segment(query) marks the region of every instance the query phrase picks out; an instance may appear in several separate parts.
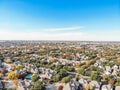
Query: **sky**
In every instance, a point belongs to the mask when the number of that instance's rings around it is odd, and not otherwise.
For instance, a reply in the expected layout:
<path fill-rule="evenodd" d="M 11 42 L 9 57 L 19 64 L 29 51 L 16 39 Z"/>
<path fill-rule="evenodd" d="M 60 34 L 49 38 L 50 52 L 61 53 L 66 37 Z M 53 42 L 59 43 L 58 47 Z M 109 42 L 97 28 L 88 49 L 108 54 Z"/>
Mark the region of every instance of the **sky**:
<path fill-rule="evenodd" d="M 0 40 L 66 40 L 95 41 L 120 41 L 120 0 L 0 0 Z"/>

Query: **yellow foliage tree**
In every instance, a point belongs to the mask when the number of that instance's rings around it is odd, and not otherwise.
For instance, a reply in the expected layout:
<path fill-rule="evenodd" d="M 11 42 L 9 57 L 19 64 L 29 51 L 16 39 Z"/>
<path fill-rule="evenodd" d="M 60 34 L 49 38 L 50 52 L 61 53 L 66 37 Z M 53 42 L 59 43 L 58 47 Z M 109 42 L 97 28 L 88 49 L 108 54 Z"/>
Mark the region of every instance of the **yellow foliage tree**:
<path fill-rule="evenodd" d="M 90 84 L 88 83 L 85 88 L 85 90 L 90 90 Z"/>
<path fill-rule="evenodd" d="M 8 76 L 9 79 L 13 79 L 18 78 L 18 74 L 17 73 L 12 71 L 12 72 L 9 73 Z"/>
<path fill-rule="evenodd" d="M 0 78 L 4 77 L 3 76 L 2 72 L 1 74 L 0 72 Z"/>
<path fill-rule="evenodd" d="M 49 61 L 51 62 L 53 62 L 51 63 L 58 61 L 54 58 L 53 58 Z"/>
<path fill-rule="evenodd" d="M 120 58 L 118 58 L 117 61 L 120 65 Z"/>
<path fill-rule="evenodd" d="M 8 59 L 9 60 L 5 60 L 6 63 L 12 63 L 12 60 Z"/>
<path fill-rule="evenodd" d="M 16 67 L 17 70 L 24 68 L 24 66 L 23 65 L 19 65 L 17 66 Z"/>

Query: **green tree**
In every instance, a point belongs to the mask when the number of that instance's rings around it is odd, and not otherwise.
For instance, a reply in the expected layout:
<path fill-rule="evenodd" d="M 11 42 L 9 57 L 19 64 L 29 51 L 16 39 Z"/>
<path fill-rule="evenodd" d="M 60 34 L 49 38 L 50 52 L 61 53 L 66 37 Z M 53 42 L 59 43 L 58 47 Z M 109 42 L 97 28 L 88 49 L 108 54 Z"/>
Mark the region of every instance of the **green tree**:
<path fill-rule="evenodd" d="M 39 79 L 39 75 L 35 74 L 36 75 L 33 75 L 31 79 L 33 81 L 31 82 L 35 82 Z"/>
<path fill-rule="evenodd" d="M 120 78 L 117 78 L 116 82 L 116 86 L 120 86 Z"/>
<path fill-rule="evenodd" d="M 8 88 L 7 90 L 14 90 L 12 88 Z"/>
<path fill-rule="evenodd" d="M 2 60 L 3 62 L 4 58 L 3 55 L 0 53 L 0 60 Z"/>
<path fill-rule="evenodd" d="M 35 90 L 45 90 L 45 84 L 44 86 L 43 82 L 39 81 L 36 81 L 34 87 Z"/>
<path fill-rule="evenodd" d="M 66 70 L 64 69 L 60 69 L 60 70 L 59 74 L 63 77 L 67 76 L 68 74 Z"/>
<path fill-rule="evenodd" d="M 62 83 L 68 83 L 72 77 L 70 74 L 69 76 L 65 77 L 62 79 Z"/>
<path fill-rule="evenodd" d="M 62 68 L 70 72 L 71 72 L 75 71 L 74 67 L 70 66 L 65 66 Z"/>
<path fill-rule="evenodd" d="M 91 77 L 92 80 L 100 81 L 101 77 L 100 79 L 99 74 L 98 72 L 92 72 Z"/>
<path fill-rule="evenodd" d="M 76 71 L 80 74 L 85 75 L 85 69 L 81 68 L 80 68 Z"/>
<path fill-rule="evenodd" d="M 53 81 L 57 82 L 60 81 L 61 77 L 60 74 L 56 74 L 53 78 Z"/>
<path fill-rule="evenodd" d="M 56 71 L 60 71 L 58 70 L 62 69 L 63 65 L 59 65 L 59 63 L 55 68 Z"/>

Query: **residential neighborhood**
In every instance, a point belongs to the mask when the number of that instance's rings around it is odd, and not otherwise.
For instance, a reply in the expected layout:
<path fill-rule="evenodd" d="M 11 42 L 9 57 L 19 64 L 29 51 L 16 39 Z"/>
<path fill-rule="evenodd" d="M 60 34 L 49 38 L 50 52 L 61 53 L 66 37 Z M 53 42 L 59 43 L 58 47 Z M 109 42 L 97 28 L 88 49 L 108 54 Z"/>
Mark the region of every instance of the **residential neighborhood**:
<path fill-rule="evenodd" d="M 0 90 L 120 90 L 120 43 L 118 42 L 86 42 L 70 41 L 72 42 L 66 41 L 67 42 L 61 41 L 1 41 L 0 44 Z"/>
<path fill-rule="evenodd" d="M 120 90 L 120 0 L 0 0 L 0 90 Z"/>

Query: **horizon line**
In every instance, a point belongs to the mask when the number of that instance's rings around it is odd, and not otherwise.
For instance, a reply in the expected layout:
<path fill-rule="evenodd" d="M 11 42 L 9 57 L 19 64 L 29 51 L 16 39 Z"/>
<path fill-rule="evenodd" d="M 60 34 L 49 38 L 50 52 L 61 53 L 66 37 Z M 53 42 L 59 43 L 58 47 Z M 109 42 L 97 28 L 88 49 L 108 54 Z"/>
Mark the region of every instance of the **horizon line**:
<path fill-rule="evenodd" d="M 120 41 L 115 41 L 109 40 L 111 41 L 107 40 L 109 41 L 99 40 L 31 40 L 27 39 L 29 40 L 0 40 L 1 41 L 71 41 L 76 42 L 74 41 L 87 42 L 120 42 Z"/>

